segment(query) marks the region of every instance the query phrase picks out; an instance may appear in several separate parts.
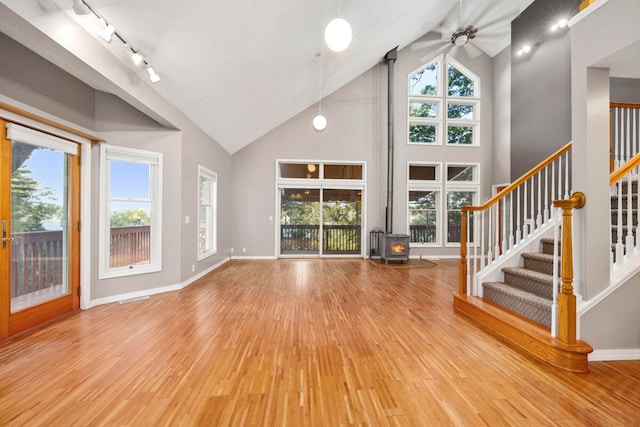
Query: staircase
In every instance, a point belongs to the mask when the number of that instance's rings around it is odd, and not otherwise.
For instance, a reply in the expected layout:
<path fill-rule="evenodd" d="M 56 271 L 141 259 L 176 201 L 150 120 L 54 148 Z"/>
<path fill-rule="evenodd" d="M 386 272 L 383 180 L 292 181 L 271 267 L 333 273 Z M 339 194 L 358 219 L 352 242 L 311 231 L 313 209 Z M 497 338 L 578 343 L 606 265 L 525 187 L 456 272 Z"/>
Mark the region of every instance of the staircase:
<path fill-rule="evenodd" d="M 490 301 L 507 309 L 526 317 L 547 327 L 551 327 L 553 295 L 553 239 L 541 239 L 542 252 L 521 254 L 521 261 L 522 267 L 503 267 L 504 282 L 483 282 L 483 296 L 485 300 Z"/>
<path fill-rule="evenodd" d="M 637 211 L 638 205 L 638 182 L 636 178 L 629 183 L 629 181 L 622 181 L 616 185 L 621 185 L 621 192 L 616 191 L 618 187 L 613 187 L 614 189 L 611 199 L 611 232 L 612 250 L 615 262 L 617 254 L 616 246 L 619 243 L 623 244 L 622 253 L 627 253 L 626 240 L 631 230 L 631 235 L 635 239 L 636 228 L 638 224 L 638 215 Z M 633 225 L 630 231 L 628 225 L 630 223 Z M 631 213 L 631 220 L 629 220 L 629 213 Z M 629 185 L 631 186 L 629 192 Z"/>

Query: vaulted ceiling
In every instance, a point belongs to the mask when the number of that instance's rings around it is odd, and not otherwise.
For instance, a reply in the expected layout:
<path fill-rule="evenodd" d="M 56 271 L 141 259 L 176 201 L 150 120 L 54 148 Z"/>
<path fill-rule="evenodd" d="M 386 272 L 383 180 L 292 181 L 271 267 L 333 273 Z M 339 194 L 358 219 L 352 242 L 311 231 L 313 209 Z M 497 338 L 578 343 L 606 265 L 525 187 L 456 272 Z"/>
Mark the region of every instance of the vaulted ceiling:
<path fill-rule="evenodd" d="M 527 0 L 274 0 L 252 1 L 194 0 L 178 2 L 171 0 L 85 0 L 114 27 L 135 50 L 141 50 L 161 78 L 160 82 L 152 84 L 153 89 L 186 115 L 231 154 L 237 151 L 317 102 L 321 94 L 325 96 L 349 82 L 381 61 L 385 53 L 397 46 L 402 49 L 431 31 L 441 31 L 445 38 L 458 28 L 473 25 L 479 29 L 474 44 L 491 57 L 510 44 L 510 22 L 534 0 Z M 353 28 L 353 40 L 346 52 L 331 53 L 323 43 L 325 24 L 339 15 L 347 20 Z M 60 9 L 91 32 L 91 24 L 86 21 L 96 17 L 74 15 L 71 0 L 33 0 L 46 10 Z M 21 0 L 1 0 L 9 9 L 18 10 Z M 108 49 L 119 49 L 113 41 Z"/>

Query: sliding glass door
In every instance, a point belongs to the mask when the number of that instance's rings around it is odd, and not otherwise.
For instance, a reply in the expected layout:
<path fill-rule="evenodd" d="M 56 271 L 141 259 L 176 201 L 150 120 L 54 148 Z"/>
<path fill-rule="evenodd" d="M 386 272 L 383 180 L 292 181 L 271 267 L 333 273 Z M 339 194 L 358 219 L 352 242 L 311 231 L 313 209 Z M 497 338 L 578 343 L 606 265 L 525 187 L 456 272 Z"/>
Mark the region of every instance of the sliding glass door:
<path fill-rule="evenodd" d="M 362 227 L 361 222 L 362 190 L 354 189 L 333 189 L 303 188 L 280 188 L 280 254 L 287 256 L 330 255 L 360 255 L 362 251 L 361 246 Z"/>

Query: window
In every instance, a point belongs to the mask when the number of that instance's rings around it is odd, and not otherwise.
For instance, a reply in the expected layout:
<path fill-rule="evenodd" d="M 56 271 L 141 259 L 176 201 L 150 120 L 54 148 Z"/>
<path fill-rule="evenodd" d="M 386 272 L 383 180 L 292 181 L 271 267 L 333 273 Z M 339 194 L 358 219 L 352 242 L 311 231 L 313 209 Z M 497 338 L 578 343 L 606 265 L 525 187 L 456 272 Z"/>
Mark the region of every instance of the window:
<path fill-rule="evenodd" d="M 443 241 L 446 246 L 459 246 L 461 235 L 461 206 L 477 204 L 479 191 L 479 164 L 462 164 L 454 163 L 442 165 L 441 163 L 428 163 L 408 162 L 408 232 L 412 246 L 443 246 Z M 473 222 L 469 231 L 469 241 L 474 242 Z M 444 182 L 441 176 L 441 171 L 444 171 Z"/>
<path fill-rule="evenodd" d="M 217 175 L 213 172 L 201 166 L 198 167 L 199 181 L 199 196 L 198 219 L 198 260 L 202 259 L 216 253 L 217 249 L 216 242 L 217 227 L 216 229 L 217 219 Z"/>
<path fill-rule="evenodd" d="M 479 110 L 480 92 L 479 78 L 449 56 L 440 55 L 425 66 L 409 75 L 408 104 L 408 143 L 415 144 L 462 146 L 478 146 L 480 117 Z"/>
<path fill-rule="evenodd" d="M 160 271 L 161 267 L 161 202 L 162 154 L 158 153 L 103 144 L 101 148 L 100 219 L 99 254 L 99 272 L 100 278 L 114 277 Z"/>
<path fill-rule="evenodd" d="M 461 207 L 467 205 L 475 205 L 478 203 L 479 185 L 478 164 L 446 164 L 446 182 L 445 186 L 446 192 L 446 243 L 455 246 L 459 245 L 461 238 L 461 232 L 462 220 Z M 473 215 L 470 216 L 469 242 L 474 242 Z"/>
<path fill-rule="evenodd" d="M 434 163 L 408 163 L 408 171 L 409 189 L 408 194 L 409 234 L 411 243 L 422 246 L 430 246 L 439 245 L 441 241 L 439 237 L 440 211 L 442 186 L 440 177 L 442 165 Z"/>

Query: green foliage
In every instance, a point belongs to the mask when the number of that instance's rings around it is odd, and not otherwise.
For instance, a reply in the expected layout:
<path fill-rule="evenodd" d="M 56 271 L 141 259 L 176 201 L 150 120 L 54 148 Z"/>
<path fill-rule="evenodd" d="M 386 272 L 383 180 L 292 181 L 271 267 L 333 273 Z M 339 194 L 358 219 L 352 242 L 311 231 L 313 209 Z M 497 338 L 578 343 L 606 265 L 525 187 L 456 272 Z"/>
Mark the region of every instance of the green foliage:
<path fill-rule="evenodd" d="M 473 143 L 473 128 L 469 126 L 448 126 L 447 133 L 447 140 L 448 144 L 469 145 Z"/>
<path fill-rule="evenodd" d="M 11 227 L 13 233 L 32 231 L 44 231 L 43 222 L 60 211 L 61 207 L 57 206 L 54 202 L 54 190 L 50 187 L 42 187 L 42 184 L 31 177 L 31 171 L 23 167 L 21 167 L 12 172 L 12 191 L 11 196 L 12 210 Z"/>
<path fill-rule="evenodd" d="M 472 80 L 468 77 L 459 71 L 458 69 L 451 65 L 449 65 L 447 70 L 448 78 L 448 95 L 452 96 L 469 97 L 474 95 L 474 85 Z"/>
<path fill-rule="evenodd" d="M 410 79 L 410 94 L 433 95 L 437 95 L 437 86 L 423 82 L 423 78 L 425 80 L 430 79 L 437 82 L 437 73 L 436 68 L 438 64 L 434 62 L 411 76 Z"/>
<path fill-rule="evenodd" d="M 409 106 L 409 116 L 414 117 L 435 118 L 437 115 L 437 108 L 436 103 L 411 103 Z"/>
<path fill-rule="evenodd" d="M 436 125 L 421 125 L 409 125 L 409 141 L 413 142 L 428 143 L 436 143 Z"/>
<path fill-rule="evenodd" d="M 110 226 L 113 227 L 125 226 L 150 225 L 150 217 L 148 213 L 143 209 L 130 209 L 128 210 L 122 210 L 116 211 L 111 213 L 110 220 Z"/>

